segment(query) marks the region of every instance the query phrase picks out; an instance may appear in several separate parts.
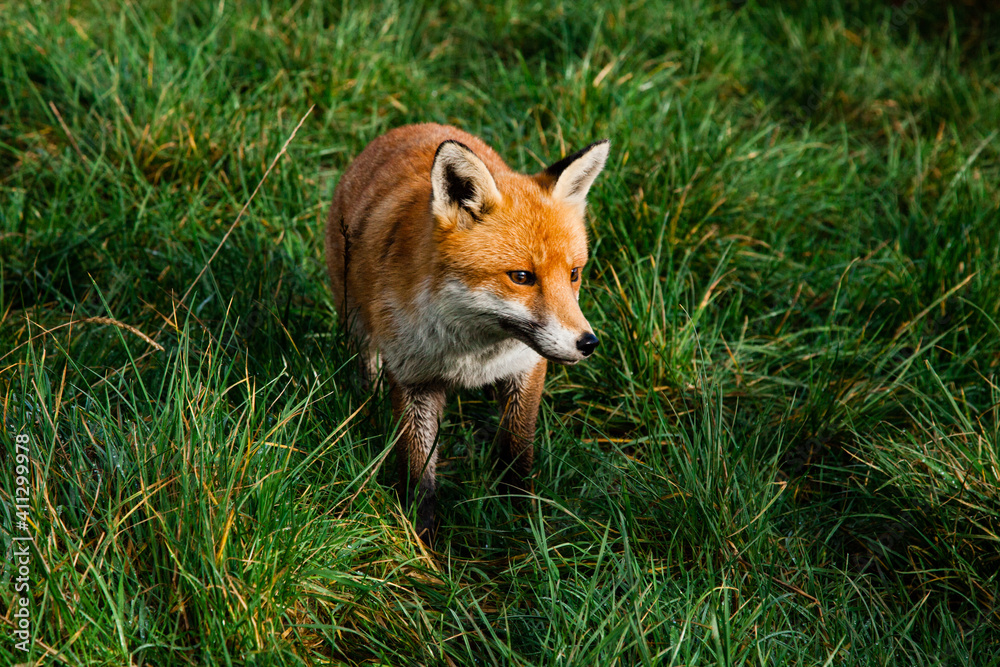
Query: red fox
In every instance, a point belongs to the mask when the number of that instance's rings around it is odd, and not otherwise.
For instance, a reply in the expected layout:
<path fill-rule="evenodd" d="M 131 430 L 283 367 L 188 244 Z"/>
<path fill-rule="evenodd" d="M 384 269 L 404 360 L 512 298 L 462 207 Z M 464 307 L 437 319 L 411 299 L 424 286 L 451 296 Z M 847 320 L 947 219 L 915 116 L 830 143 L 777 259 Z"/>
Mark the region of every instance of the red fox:
<path fill-rule="evenodd" d="M 326 225 L 326 258 L 339 318 L 357 340 L 370 377 L 383 366 L 400 435 L 397 443 L 400 483 L 407 506 L 417 502 L 417 535 L 430 544 L 435 528 L 436 438 L 447 389 L 493 385 L 501 406 L 500 455 L 506 490 L 525 490 L 533 462 L 534 431 L 548 361 L 572 365 L 591 355 L 599 343 L 578 304 L 583 268 L 588 258 L 585 217 L 586 195 L 608 158 L 609 141 L 598 141 L 531 176 L 515 172 L 481 139 L 458 129 L 431 123 L 399 127 L 372 141 L 349 166 L 337 185 Z"/>

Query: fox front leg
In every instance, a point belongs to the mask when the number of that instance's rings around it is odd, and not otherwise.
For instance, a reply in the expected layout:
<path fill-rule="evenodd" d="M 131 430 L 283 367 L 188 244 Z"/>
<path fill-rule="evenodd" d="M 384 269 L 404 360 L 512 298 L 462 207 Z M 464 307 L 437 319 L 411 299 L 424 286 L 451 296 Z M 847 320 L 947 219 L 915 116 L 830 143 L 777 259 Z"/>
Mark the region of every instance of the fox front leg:
<path fill-rule="evenodd" d="M 503 477 L 500 487 L 508 493 L 531 492 L 530 478 L 534 455 L 533 446 L 538 411 L 546 373 L 547 362 L 543 359 L 530 370 L 522 374 L 499 380 L 496 385 L 501 415 L 499 439 L 500 449 L 499 456 Z"/>
<path fill-rule="evenodd" d="M 399 435 L 396 446 L 398 465 L 400 495 L 408 509 L 416 503 L 416 532 L 425 543 L 430 544 L 433 540 L 435 530 L 436 480 L 435 476 L 437 455 L 435 442 L 445 403 L 445 392 L 443 387 L 435 385 L 401 385 L 392 380 L 390 390 L 394 417 L 398 425 Z"/>

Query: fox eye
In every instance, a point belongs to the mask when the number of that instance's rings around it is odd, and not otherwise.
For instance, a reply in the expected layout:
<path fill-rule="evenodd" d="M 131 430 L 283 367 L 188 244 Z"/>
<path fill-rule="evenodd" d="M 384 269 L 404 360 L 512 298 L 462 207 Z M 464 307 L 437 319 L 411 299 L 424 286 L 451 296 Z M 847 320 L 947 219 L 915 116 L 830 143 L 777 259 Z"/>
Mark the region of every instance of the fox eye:
<path fill-rule="evenodd" d="M 532 285 L 536 282 L 535 276 L 533 273 L 526 271 L 512 271 L 507 273 L 513 283 L 520 285 Z"/>
<path fill-rule="evenodd" d="M 577 267 L 572 269 L 570 274 L 571 282 L 577 282 L 580 278 L 580 269 L 581 268 Z"/>

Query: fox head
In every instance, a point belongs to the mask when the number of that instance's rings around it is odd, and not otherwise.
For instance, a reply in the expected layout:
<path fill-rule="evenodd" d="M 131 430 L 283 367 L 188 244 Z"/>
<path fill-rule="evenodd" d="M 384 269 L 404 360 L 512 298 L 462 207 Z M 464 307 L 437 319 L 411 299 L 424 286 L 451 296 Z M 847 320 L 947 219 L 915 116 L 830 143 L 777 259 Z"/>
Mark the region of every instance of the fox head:
<path fill-rule="evenodd" d="M 584 266 L 588 258 L 585 219 L 586 195 L 603 168 L 609 153 L 609 141 L 599 141 L 531 176 L 495 167 L 493 173 L 469 147 L 452 139 L 438 146 L 431 172 L 431 211 L 435 227 L 435 245 L 446 288 L 454 296 L 451 315 L 494 335 L 514 336 L 549 360 L 570 365 L 590 355 L 599 343 L 578 304 Z"/>

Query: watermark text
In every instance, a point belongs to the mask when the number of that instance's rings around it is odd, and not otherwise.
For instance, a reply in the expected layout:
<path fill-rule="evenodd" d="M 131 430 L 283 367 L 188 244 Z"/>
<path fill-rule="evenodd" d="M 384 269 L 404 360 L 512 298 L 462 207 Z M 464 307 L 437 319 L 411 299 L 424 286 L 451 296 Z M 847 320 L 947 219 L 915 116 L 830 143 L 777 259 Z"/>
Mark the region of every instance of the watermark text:
<path fill-rule="evenodd" d="M 30 437 L 24 433 L 15 436 L 14 477 L 15 529 L 13 533 L 14 597 L 12 601 L 14 623 L 15 648 L 26 653 L 31 645 L 31 610 L 30 606 L 31 570 L 30 544 L 32 540 L 29 530 L 30 470 Z"/>

